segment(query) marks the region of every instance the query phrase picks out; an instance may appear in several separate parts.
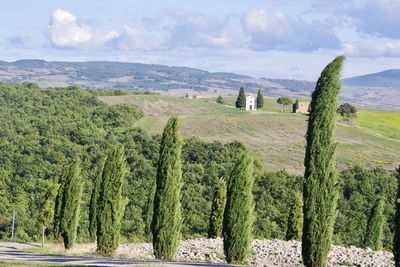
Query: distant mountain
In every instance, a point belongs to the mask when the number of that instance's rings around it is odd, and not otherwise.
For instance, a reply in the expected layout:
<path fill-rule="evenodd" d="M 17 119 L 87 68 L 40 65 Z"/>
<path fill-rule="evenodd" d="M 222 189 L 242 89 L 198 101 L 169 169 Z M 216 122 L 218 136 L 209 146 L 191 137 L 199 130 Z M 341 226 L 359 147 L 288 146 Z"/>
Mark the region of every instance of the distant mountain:
<path fill-rule="evenodd" d="M 37 83 L 43 88 L 52 87 L 62 87 L 75 84 L 88 88 L 100 89 L 105 88 L 112 88 L 132 90 L 155 90 L 168 94 L 182 96 L 187 93 L 211 96 L 226 95 L 236 95 L 239 88 L 244 87 L 248 93 L 256 93 L 259 89 L 263 90 L 265 96 L 270 96 L 274 97 L 283 96 L 305 98 L 309 98 L 316 82 L 286 79 L 257 78 L 233 73 L 217 72 L 213 73 L 203 70 L 185 67 L 148 64 L 99 61 L 87 62 L 65 62 L 57 61 L 51 62 L 43 60 L 19 60 L 14 62 L 0 61 L 0 81 L 8 83 L 29 81 Z M 371 106 L 400 109 L 400 70 L 389 70 L 384 72 L 349 78 L 343 80 L 344 86 L 340 96 L 341 100 Z"/>
<path fill-rule="evenodd" d="M 354 86 L 379 87 L 385 87 L 400 88 L 400 69 L 393 69 L 391 70 L 386 70 L 381 72 L 375 73 L 359 76 L 348 78 L 343 80 L 343 85 Z"/>

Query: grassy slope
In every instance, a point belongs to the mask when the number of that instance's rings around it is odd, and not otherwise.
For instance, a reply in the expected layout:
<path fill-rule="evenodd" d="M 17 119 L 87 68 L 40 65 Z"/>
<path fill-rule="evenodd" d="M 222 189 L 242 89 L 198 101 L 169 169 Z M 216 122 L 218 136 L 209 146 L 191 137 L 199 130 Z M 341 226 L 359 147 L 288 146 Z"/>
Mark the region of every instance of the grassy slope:
<path fill-rule="evenodd" d="M 198 136 L 207 141 L 217 140 L 225 142 L 239 140 L 245 144 L 265 163 L 268 168 L 273 170 L 286 169 L 293 173 L 302 173 L 303 165 L 307 116 L 300 114 L 280 113 L 280 106 L 272 99 L 265 99 L 265 108 L 260 111 L 250 112 L 240 111 L 232 107 L 234 99 L 230 98 L 225 99 L 229 105 L 220 105 L 209 99 L 198 99 L 194 100 L 156 95 L 138 95 L 136 96 L 107 96 L 100 98 L 108 104 L 116 104 L 121 103 L 137 105 L 144 110 L 145 118 L 139 121 L 138 125 L 152 134 L 161 133 L 169 116 L 178 114 L 181 121 L 181 126 L 184 137 Z M 389 119 L 387 123 L 383 122 L 374 124 L 367 128 L 368 120 L 361 111 L 359 118 L 361 128 L 353 124 L 339 122 L 337 126 L 337 139 L 339 143 L 337 154 L 338 161 L 341 166 L 358 162 L 373 166 L 382 166 L 392 169 L 399 163 L 400 155 L 400 139 L 398 135 L 393 136 L 385 134 L 390 132 L 390 124 L 397 125 L 393 120 L 400 122 L 398 113 L 393 114 L 393 119 Z M 379 131 L 374 130 L 379 127 Z M 285 110 L 289 111 L 290 107 Z"/>

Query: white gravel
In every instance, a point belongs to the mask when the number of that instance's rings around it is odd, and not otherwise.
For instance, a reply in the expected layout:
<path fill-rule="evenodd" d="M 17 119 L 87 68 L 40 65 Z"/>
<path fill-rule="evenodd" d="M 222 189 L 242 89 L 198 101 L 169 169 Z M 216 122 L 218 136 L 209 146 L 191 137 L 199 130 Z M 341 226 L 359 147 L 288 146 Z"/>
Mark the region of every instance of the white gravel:
<path fill-rule="evenodd" d="M 252 243 L 253 256 L 249 259 L 249 263 L 256 266 L 281 267 L 303 266 L 301 263 L 301 243 L 296 241 L 266 240 L 254 240 Z M 380 251 L 373 251 L 369 249 L 365 249 L 353 247 L 347 248 L 337 246 L 333 246 L 328 256 L 328 266 L 342 266 L 385 267 L 394 266 L 393 257 L 392 253 Z M 197 261 L 217 263 L 225 262 L 224 260 L 222 239 L 196 239 L 190 240 L 182 241 L 176 256 L 176 260 L 183 261 Z M 153 259 L 151 244 L 132 244 L 120 245 L 116 254 L 139 259 Z"/>
<path fill-rule="evenodd" d="M 288 267 L 303 266 L 301 263 L 301 243 L 296 241 L 266 240 L 254 240 L 252 243 L 252 255 L 249 259 L 249 264 L 257 266 L 280 267 Z M 338 246 L 333 246 L 328 256 L 328 267 L 339 266 L 378 267 L 394 267 L 393 254 L 389 252 L 379 251 L 373 251 L 369 249 L 365 249 L 353 247 L 346 248 Z M 175 260 L 179 261 L 194 262 L 224 263 L 223 246 L 222 239 L 209 239 L 201 238 L 197 239 L 181 241 Z M 139 243 L 137 244 L 121 244 L 117 251 L 117 256 L 125 258 L 138 259 L 154 259 L 152 247 L 151 243 Z M 67 252 L 67 254 L 95 253 L 95 244 L 77 244 L 74 248 Z"/>

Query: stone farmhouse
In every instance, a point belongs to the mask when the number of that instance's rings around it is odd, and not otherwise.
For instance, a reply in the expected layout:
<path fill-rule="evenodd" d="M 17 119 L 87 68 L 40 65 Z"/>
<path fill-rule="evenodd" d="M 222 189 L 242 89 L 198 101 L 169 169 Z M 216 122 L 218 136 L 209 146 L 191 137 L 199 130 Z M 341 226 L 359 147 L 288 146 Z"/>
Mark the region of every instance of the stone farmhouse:
<path fill-rule="evenodd" d="M 309 111 L 309 109 L 310 103 L 305 101 L 300 101 L 298 104 L 298 106 L 296 106 L 296 103 L 293 103 L 292 107 L 293 109 L 293 113 L 308 113 Z"/>

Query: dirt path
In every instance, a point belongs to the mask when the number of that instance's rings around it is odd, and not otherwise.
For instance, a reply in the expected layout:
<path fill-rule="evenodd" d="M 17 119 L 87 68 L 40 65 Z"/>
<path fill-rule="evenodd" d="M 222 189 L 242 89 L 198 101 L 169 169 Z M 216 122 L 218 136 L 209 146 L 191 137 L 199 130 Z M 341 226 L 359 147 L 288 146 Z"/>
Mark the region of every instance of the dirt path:
<path fill-rule="evenodd" d="M 47 263 L 76 265 L 93 266 L 164 266 L 232 266 L 225 264 L 213 264 L 201 263 L 179 262 L 163 262 L 155 260 L 132 260 L 122 259 L 104 258 L 72 256 L 50 255 L 44 255 L 26 252 L 23 250 L 38 246 L 34 244 L 25 243 L 5 242 L 0 242 L 0 260 L 10 260 L 31 262 L 40 263 Z"/>

